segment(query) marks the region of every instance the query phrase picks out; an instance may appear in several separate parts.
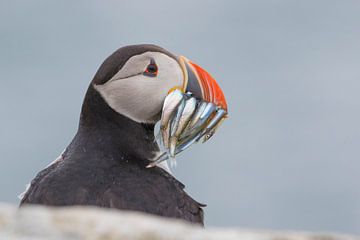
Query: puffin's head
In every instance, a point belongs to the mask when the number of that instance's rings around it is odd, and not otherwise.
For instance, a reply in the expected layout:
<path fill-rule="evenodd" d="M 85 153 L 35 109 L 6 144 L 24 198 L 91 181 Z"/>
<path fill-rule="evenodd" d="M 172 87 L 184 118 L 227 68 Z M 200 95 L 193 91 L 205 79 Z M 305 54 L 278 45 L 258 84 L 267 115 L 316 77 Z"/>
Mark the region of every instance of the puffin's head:
<path fill-rule="evenodd" d="M 170 91 L 175 89 L 179 89 L 184 92 L 191 92 L 196 97 L 203 100 L 214 103 L 225 109 L 227 108 L 224 96 L 220 88 L 212 77 L 203 69 L 182 56 L 176 56 L 162 48 L 154 45 L 131 45 L 119 49 L 106 59 L 97 72 L 92 82 L 93 87 L 97 90 L 105 101 L 114 111 L 140 123 L 153 123 L 159 120 L 164 100 Z"/>

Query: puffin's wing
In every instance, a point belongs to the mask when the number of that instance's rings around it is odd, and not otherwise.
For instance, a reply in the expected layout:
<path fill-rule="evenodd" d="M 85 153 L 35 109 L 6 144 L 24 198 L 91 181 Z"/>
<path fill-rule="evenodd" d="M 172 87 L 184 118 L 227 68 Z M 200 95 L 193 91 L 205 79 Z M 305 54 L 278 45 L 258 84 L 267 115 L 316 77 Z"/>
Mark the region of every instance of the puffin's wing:
<path fill-rule="evenodd" d="M 63 159 L 63 155 L 60 155 L 57 159 L 50 164 L 44 169 L 38 173 L 24 193 L 20 195 L 21 199 L 20 206 L 27 204 L 40 204 L 54 206 L 81 205 L 87 203 L 90 199 L 91 195 L 89 190 L 79 183 L 78 179 L 74 178 L 67 177 L 66 175 L 68 172 L 71 176 L 73 174 L 66 170 L 68 169 L 62 169 L 63 165 L 61 163 Z M 64 179 L 72 179 L 66 182 L 64 182 L 60 176 L 64 176 Z"/>
<path fill-rule="evenodd" d="M 144 173 L 140 178 L 123 178 L 121 184 L 115 184 L 109 187 L 97 200 L 96 205 L 104 207 L 122 209 L 145 212 L 166 217 L 179 218 L 203 225 L 203 211 L 202 209 L 205 205 L 199 203 L 194 200 L 183 190 L 184 185 L 168 174 L 166 173 L 163 175 L 152 174 L 148 179 Z M 157 171 L 165 172 L 163 169 Z M 163 180 L 167 177 L 166 181 Z"/>
<path fill-rule="evenodd" d="M 37 203 L 35 199 L 33 199 L 36 192 L 38 192 L 38 189 L 40 185 L 40 181 L 56 168 L 62 158 L 62 156 L 61 156 L 54 161 L 54 162 L 49 165 L 44 169 L 37 174 L 35 178 L 31 181 L 31 183 L 27 185 L 25 192 L 24 192 L 18 197 L 21 199 L 20 206 L 27 203 L 31 204 L 32 203 Z"/>

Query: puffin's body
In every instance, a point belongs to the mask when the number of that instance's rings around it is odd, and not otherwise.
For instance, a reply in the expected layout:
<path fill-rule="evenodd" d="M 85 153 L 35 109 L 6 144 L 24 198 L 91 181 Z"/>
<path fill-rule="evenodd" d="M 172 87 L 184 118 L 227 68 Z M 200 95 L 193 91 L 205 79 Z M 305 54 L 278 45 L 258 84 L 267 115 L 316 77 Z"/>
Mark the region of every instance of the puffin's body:
<path fill-rule="evenodd" d="M 91 103 L 97 110 L 101 109 L 106 111 L 106 114 L 100 114 L 84 104 L 78 132 L 71 143 L 64 152 L 53 164 L 41 171 L 31 183 L 31 187 L 22 199 L 21 204 L 40 204 L 56 206 L 79 205 L 91 205 L 105 207 L 140 211 L 167 217 L 180 218 L 192 222 L 203 224 L 203 212 L 200 204 L 195 201 L 184 192 L 184 185 L 160 167 L 146 168 L 158 148 L 154 139 L 154 125 L 137 123 L 116 113 L 108 107 L 97 92 L 90 87 L 87 95 L 91 97 Z"/>
<path fill-rule="evenodd" d="M 70 144 L 59 158 L 38 174 L 22 197 L 21 204 L 41 204 L 53 206 L 89 205 L 129 210 L 135 210 L 167 217 L 183 219 L 195 223 L 203 224 L 203 214 L 202 205 L 191 198 L 184 190 L 184 185 L 175 179 L 170 173 L 159 167 L 145 168 L 159 153 L 159 148 L 154 138 L 154 127 L 161 114 L 161 106 L 168 91 L 172 88 L 182 84 L 183 78 L 182 71 L 176 56 L 159 47 L 152 45 L 134 45 L 119 49 L 104 61 L 96 74 L 87 91 L 82 108 L 78 131 Z M 157 93 L 150 93 L 156 89 Z"/>

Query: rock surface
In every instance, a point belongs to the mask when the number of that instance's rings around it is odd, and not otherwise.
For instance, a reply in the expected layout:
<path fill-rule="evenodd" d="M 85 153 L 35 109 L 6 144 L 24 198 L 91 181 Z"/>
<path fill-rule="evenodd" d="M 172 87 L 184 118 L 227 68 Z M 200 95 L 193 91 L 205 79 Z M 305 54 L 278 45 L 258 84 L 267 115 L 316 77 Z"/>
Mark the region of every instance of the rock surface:
<path fill-rule="evenodd" d="M 192 240 L 233 240 L 237 239 L 246 240 L 333 240 L 337 239 L 344 240 L 351 240 L 360 239 L 359 237 L 347 235 L 321 234 L 282 232 L 254 231 L 250 231 L 231 229 L 219 229 L 211 228 L 205 229 L 176 220 L 157 217 L 139 213 L 88 207 L 50 208 L 38 206 L 26 207 L 19 209 L 15 206 L 0 204 L 0 240 L 78 240 L 82 239 L 97 240 Z"/>

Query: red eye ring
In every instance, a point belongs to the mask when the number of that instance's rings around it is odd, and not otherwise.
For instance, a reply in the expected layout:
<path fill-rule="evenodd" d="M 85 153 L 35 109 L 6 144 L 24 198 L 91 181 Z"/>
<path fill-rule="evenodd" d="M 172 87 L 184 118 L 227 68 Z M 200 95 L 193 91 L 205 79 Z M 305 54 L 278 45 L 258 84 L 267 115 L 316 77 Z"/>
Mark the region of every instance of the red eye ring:
<path fill-rule="evenodd" d="M 157 76 L 158 72 L 158 68 L 156 64 L 154 63 L 150 63 L 147 67 L 144 72 L 145 75 L 153 77 Z"/>

